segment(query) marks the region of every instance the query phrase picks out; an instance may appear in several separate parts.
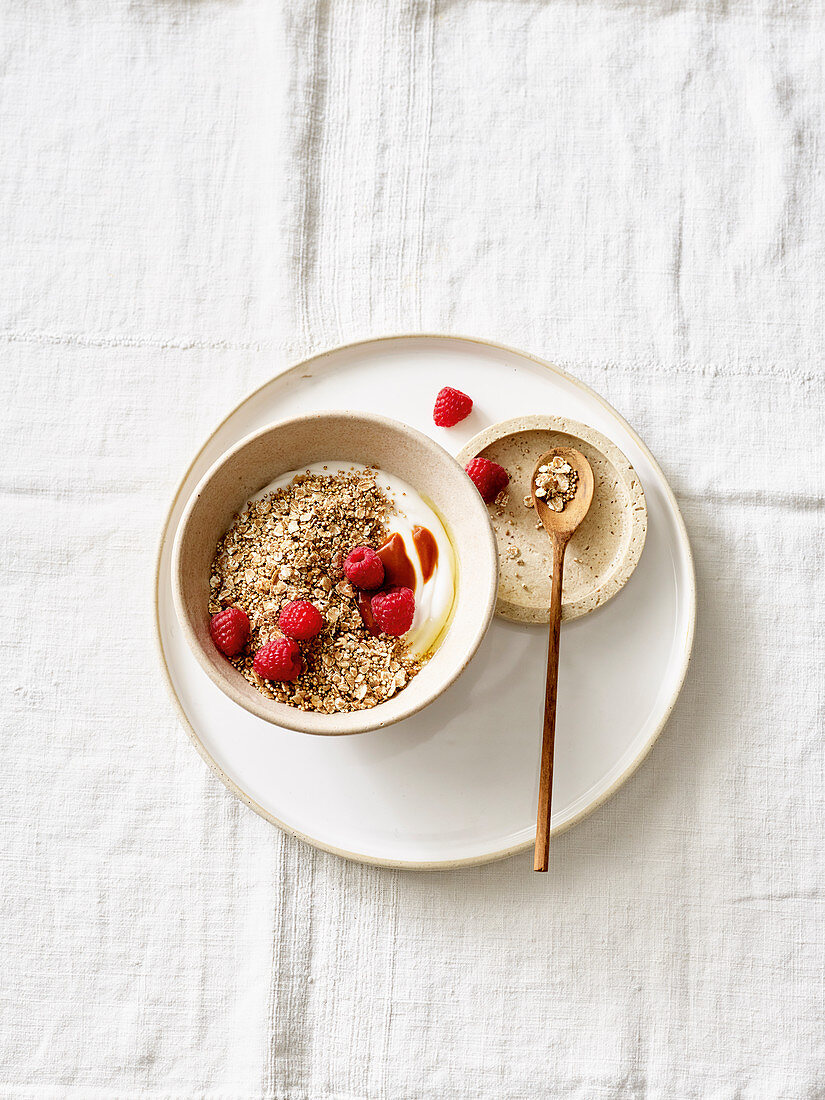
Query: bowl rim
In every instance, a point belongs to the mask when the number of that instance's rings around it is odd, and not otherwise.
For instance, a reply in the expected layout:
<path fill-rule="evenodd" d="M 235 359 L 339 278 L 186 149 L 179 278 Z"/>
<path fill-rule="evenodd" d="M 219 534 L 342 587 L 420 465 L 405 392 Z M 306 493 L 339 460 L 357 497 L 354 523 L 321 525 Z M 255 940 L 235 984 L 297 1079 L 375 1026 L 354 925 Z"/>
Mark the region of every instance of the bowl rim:
<path fill-rule="evenodd" d="M 400 692 L 386 703 L 402 701 L 397 714 L 382 719 L 381 712 L 386 702 L 365 710 L 330 715 L 315 711 L 307 711 L 265 698 L 249 698 L 222 676 L 208 659 L 185 610 L 181 579 L 181 555 L 184 538 L 196 505 L 207 485 L 229 461 L 259 438 L 300 423 L 330 419 L 371 424 L 406 436 L 448 469 L 452 467 L 471 486 L 460 463 L 441 445 L 417 429 L 400 421 L 379 414 L 348 410 L 322 409 L 275 421 L 245 436 L 216 459 L 196 485 L 187 502 L 175 533 L 171 562 L 172 594 L 177 620 L 191 653 L 212 682 L 233 702 L 254 716 L 280 728 L 315 736 L 348 736 L 387 728 L 416 714 L 438 698 L 456 681 L 476 653 L 488 630 L 495 612 L 499 582 L 498 554 L 495 536 L 486 505 L 475 491 L 466 495 L 470 507 L 475 508 L 481 535 L 488 547 L 490 568 L 485 571 L 486 583 L 474 572 L 474 594 L 482 608 L 481 623 L 462 651 L 460 660 L 417 701 L 415 696 L 404 706 L 405 691 Z M 454 542 L 453 523 L 442 515 L 450 540 Z"/>

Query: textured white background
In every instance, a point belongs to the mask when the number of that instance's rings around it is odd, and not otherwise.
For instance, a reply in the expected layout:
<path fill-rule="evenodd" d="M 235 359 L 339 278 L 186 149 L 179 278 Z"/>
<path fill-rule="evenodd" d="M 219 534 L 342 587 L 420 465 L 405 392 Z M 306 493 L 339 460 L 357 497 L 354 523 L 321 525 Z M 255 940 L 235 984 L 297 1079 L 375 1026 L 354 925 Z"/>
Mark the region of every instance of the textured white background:
<path fill-rule="evenodd" d="M 0 659 L 4 718 L 0 808 L 0 1094 L 4 1097 L 406 1100 L 811 1099 L 825 1097 L 825 812 L 823 808 L 823 357 L 825 13 L 815 1 L 755 4 L 740 0 L 407 0 L 75 0 L 3 0 L 0 40 L 0 371 L 4 583 Z M 532 875 L 529 856 L 459 873 L 401 873 L 350 865 L 285 838 L 231 798 L 191 749 L 165 693 L 154 651 L 150 589 L 156 539 L 173 489 L 196 446 L 231 405 L 290 360 L 359 336 L 427 330 L 487 336 L 554 359 L 600 390 L 640 430 L 674 484 L 693 540 L 701 594 L 695 661 L 674 716 L 647 762 L 615 798 L 556 843 L 550 878 Z"/>

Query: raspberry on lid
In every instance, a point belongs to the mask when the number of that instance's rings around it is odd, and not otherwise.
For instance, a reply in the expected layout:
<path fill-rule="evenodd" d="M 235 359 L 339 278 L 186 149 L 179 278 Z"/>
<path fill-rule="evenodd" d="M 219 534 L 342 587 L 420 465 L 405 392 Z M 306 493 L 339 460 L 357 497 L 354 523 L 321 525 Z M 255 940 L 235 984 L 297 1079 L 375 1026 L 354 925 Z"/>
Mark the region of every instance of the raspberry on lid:
<path fill-rule="evenodd" d="M 465 467 L 465 471 L 476 486 L 486 504 L 492 503 L 496 496 L 506 488 L 510 480 L 507 472 L 503 467 L 496 463 L 479 456 L 471 460 Z"/>

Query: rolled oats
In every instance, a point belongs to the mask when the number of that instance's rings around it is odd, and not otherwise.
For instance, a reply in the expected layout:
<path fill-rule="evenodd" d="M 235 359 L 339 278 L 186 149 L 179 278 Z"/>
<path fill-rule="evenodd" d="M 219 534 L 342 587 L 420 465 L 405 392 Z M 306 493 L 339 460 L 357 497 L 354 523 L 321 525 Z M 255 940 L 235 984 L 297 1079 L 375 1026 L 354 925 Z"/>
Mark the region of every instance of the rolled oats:
<path fill-rule="evenodd" d="M 559 512 L 563 511 L 566 504 L 575 496 L 578 483 L 578 475 L 566 461 L 560 456 L 554 456 L 548 464 L 542 464 L 538 469 L 535 480 L 535 497 L 546 499 L 547 505 L 554 511 Z"/>

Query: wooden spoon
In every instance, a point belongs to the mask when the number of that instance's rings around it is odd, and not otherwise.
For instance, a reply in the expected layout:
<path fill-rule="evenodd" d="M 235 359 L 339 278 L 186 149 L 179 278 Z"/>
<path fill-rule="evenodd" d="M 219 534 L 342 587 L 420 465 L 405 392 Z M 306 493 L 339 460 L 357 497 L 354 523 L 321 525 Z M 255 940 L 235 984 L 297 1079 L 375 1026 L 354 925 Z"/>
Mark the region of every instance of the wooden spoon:
<path fill-rule="evenodd" d="M 570 538 L 585 518 L 592 501 L 594 489 L 594 476 L 589 462 L 580 452 L 572 448 L 559 447 L 548 451 L 539 458 L 534 469 L 531 484 L 535 510 L 552 543 L 552 581 L 550 611 L 550 634 L 548 654 L 542 751 L 540 771 L 537 828 L 534 859 L 534 871 L 548 870 L 556 711 L 564 555 Z M 536 495 L 536 479 L 540 466 L 549 465 L 554 457 L 562 458 L 578 475 L 575 496 L 566 502 L 562 511 L 554 511 L 547 499 Z"/>

